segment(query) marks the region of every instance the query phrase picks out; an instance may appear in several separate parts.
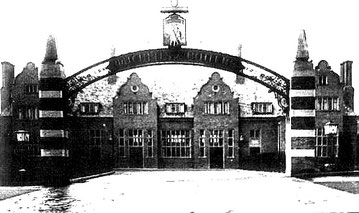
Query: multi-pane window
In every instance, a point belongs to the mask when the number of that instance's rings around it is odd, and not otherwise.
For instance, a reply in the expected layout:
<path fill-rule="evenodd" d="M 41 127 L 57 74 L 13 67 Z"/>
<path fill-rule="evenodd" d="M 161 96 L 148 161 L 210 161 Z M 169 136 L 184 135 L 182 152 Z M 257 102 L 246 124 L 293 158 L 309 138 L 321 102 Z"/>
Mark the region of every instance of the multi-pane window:
<path fill-rule="evenodd" d="M 119 129 L 117 133 L 118 145 L 119 157 L 124 157 L 126 156 L 125 151 L 125 138 L 124 129 Z"/>
<path fill-rule="evenodd" d="M 90 139 L 90 145 L 95 146 L 100 146 L 104 143 L 105 137 L 104 131 L 102 130 L 94 129 L 96 130 L 91 129 L 93 130 L 90 130 L 90 135 L 89 133 Z"/>
<path fill-rule="evenodd" d="M 199 140 L 199 148 L 200 154 L 199 152 L 199 157 L 205 158 L 206 157 L 206 153 L 205 138 L 205 130 L 201 129 L 200 131 Z"/>
<path fill-rule="evenodd" d="M 17 110 L 17 118 L 21 120 L 37 120 L 38 118 L 38 109 L 37 107 L 29 106 L 20 106 Z"/>
<path fill-rule="evenodd" d="M 81 114 L 98 114 L 100 112 L 101 104 L 99 103 L 81 103 L 80 106 L 80 110 Z"/>
<path fill-rule="evenodd" d="M 166 113 L 169 114 L 181 114 L 185 113 L 185 104 L 183 103 L 166 103 L 165 105 Z"/>
<path fill-rule="evenodd" d="M 147 130 L 147 139 L 146 137 L 147 142 L 146 140 L 147 146 L 147 157 L 152 158 L 154 156 L 153 153 L 153 131 L 151 130 Z"/>
<path fill-rule="evenodd" d="M 104 144 L 105 140 L 105 131 L 103 130 L 95 129 L 91 129 L 90 131 L 89 129 L 90 149 L 90 154 L 92 157 L 92 159 L 101 158 L 102 156 L 102 145 Z"/>
<path fill-rule="evenodd" d="M 328 79 L 326 75 L 323 75 L 319 76 L 319 85 L 328 85 Z"/>
<path fill-rule="evenodd" d="M 162 152 L 162 156 L 166 158 L 190 158 L 191 156 L 191 146 L 192 140 L 191 131 L 189 130 L 164 130 L 161 132 Z"/>
<path fill-rule="evenodd" d="M 228 131 L 228 136 L 227 134 L 228 139 L 227 137 L 228 141 L 228 153 L 227 157 L 230 158 L 234 158 L 234 131 L 235 130 L 231 129 L 229 130 Z"/>
<path fill-rule="evenodd" d="M 223 135 L 223 130 L 209 130 L 209 146 L 212 147 L 223 147 L 224 138 Z"/>
<path fill-rule="evenodd" d="M 36 84 L 25 84 L 25 93 L 28 94 L 37 94 L 38 92 L 38 85 Z"/>
<path fill-rule="evenodd" d="M 143 130 L 139 129 L 129 129 L 128 132 L 128 143 L 130 147 L 142 147 L 143 145 L 144 139 L 143 134 Z"/>
<path fill-rule="evenodd" d="M 316 140 L 315 153 L 316 157 L 338 157 L 338 151 L 339 147 L 338 142 L 338 134 L 336 135 L 326 135 L 324 132 L 324 128 L 317 128 L 316 131 Z"/>
<path fill-rule="evenodd" d="M 257 102 L 259 103 L 252 103 L 252 108 L 253 114 L 273 114 L 273 104 L 271 103 L 261 103 Z"/>
<path fill-rule="evenodd" d="M 316 102 L 317 100 L 316 108 L 317 110 L 324 111 L 339 111 L 340 109 L 339 102 L 339 98 L 337 97 L 317 97 Z"/>
<path fill-rule="evenodd" d="M 148 103 L 146 102 L 127 102 L 123 103 L 123 113 L 126 114 L 141 115 L 148 114 Z"/>
<path fill-rule="evenodd" d="M 204 113 L 207 114 L 217 115 L 230 114 L 229 109 L 229 102 L 226 102 L 221 101 L 217 102 L 205 102 L 204 105 Z"/>

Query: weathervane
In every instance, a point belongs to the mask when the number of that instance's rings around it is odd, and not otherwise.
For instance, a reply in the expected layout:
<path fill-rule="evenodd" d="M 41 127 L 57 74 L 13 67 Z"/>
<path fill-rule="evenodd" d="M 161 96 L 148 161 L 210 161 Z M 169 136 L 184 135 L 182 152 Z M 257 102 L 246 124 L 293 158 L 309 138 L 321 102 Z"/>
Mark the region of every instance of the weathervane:
<path fill-rule="evenodd" d="M 186 34 L 186 19 L 176 13 L 188 13 L 188 8 L 186 7 L 182 7 L 178 6 L 178 0 L 171 0 L 171 7 L 166 7 L 162 8 L 161 13 L 170 13 L 170 15 L 163 20 L 163 44 L 164 46 L 173 47 L 178 47 L 185 46 L 187 45 Z"/>

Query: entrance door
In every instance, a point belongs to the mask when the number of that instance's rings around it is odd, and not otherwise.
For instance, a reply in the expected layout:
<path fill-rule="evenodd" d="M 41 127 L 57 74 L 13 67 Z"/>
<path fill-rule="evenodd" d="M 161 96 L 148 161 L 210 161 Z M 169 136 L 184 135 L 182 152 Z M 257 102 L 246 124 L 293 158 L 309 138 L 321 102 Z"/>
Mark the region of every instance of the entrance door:
<path fill-rule="evenodd" d="M 130 147 L 129 150 L 129 164 L 130 168 L 143 168 L 143 147 Z"/>
<path fill-rule="evenodd" d="M 223 147 L 210 147 L 210 168 L 223 168 Z"/>

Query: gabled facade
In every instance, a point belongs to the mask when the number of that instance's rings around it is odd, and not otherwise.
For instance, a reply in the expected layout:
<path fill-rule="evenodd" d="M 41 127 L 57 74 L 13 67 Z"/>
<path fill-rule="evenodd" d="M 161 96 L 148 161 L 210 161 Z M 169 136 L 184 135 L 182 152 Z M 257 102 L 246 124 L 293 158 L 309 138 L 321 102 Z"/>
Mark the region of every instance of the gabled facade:
<path fill-rule="evenodd" d="M 121 86 L 113 100 L 113 105 L 114 133 L 116 142 L 116 152 L 118 157 L 116 159 L 116 166 L 121 167 L 139 168 L 148 167 L 158 167 L 157 148 L 157 128 L 158 124 L 157 120 L 158 116 L 157 105 L 156 100 L 152 98 L 152 95 L 147 86 L 142 83 L 140 78 L 136 73 L 132 73 L 125 84 Z"/>

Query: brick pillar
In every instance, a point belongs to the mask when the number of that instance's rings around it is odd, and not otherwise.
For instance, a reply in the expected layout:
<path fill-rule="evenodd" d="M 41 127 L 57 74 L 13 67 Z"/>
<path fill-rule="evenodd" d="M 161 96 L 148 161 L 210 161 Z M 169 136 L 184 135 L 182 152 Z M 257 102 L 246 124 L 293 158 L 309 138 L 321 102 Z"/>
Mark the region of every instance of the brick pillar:
<path fill-rule="evenodd" d="M 315 75 L 312 62 L 308 61 L 309 57 L 309 53 L 307 49 L 307 45 L 305 31 L 303 30 L 300 35 L 298 41 L 298 49 L 291 81 L 290 96 L 290 106 L 289 123 L 290 128 L 287 129 L 286 142 L 286 174 L 290 176 L 294 174 L 304 172 L 315 168 L 314 162 L 315 152 Z"/>
<path fill-rule="evenodd" d="M 46 54 L 42 66 L 40 74 L 39 95 L 39 102 L 40 139 L 41 151 L 42 175 L 45 184 L 55 185 L 68 183 L 69 178 L 68 173 L 68 161 L 69 153 L 67 144 L 68 142 L 68 135 L 65 129 L 66 125 L 65 118 L 66 99 L 64 97 L 64 93 L 66 89 L 65 77 L 62 64 L 57 62 L 57 53 L 55 39 L 50 35 L 47 44 Z"/>

